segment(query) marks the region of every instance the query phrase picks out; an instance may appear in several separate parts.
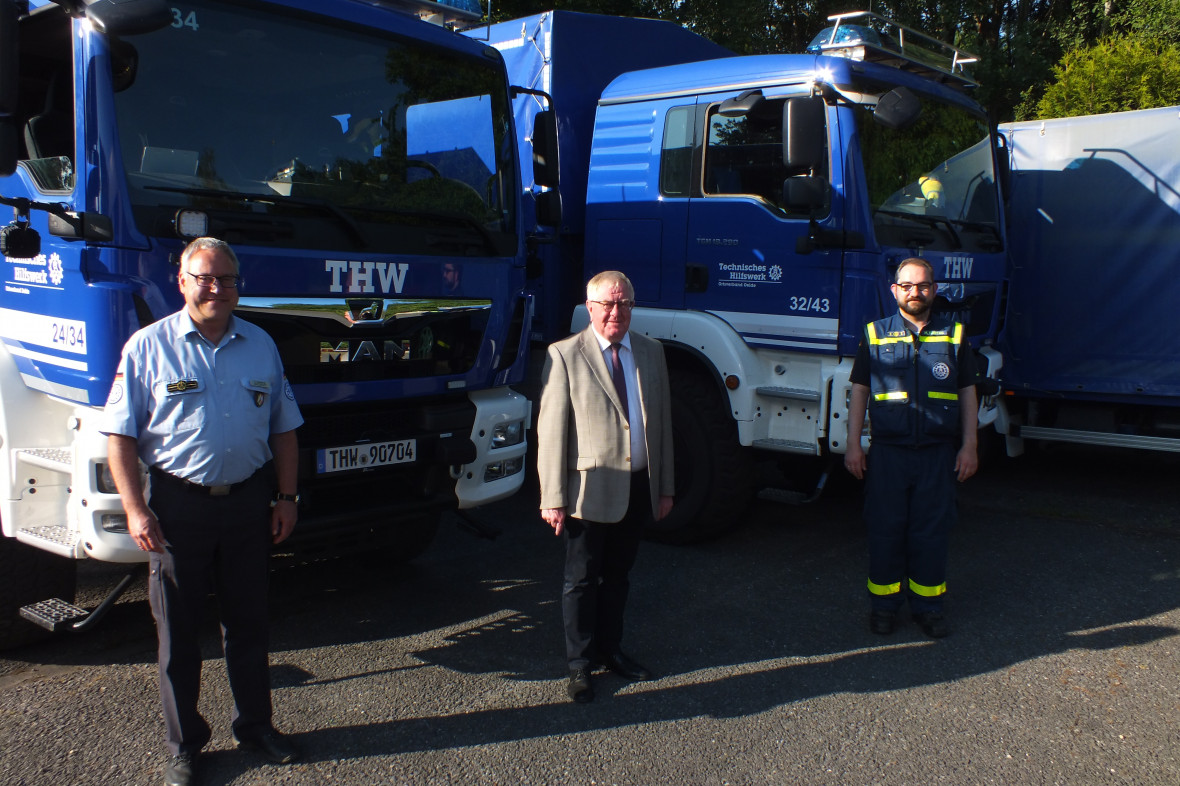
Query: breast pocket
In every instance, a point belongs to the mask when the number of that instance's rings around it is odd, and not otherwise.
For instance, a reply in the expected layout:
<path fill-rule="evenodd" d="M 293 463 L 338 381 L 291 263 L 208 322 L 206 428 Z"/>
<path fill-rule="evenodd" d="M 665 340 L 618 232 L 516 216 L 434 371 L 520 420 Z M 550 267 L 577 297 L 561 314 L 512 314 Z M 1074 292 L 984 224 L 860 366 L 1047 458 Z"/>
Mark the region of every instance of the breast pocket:
<path fill-rule="evenodd" d="M 265 427 L 269 424 L 271 408 L 271 397 L 274 392 L 269 381 L 255 378 L 242 378 L 240 387 L 246 400 L 236 409 L 245 411 L 247 420 L 253 425 Z"/>
<path fill-rule="evenodd" d="M 159 399 L 157 419 L 167 431 L 176 434 L 200 429 L 205 423 L 205 386 L 203 381 L 195 378 L 170 380 L 162 383 L 163 391 Z"/>

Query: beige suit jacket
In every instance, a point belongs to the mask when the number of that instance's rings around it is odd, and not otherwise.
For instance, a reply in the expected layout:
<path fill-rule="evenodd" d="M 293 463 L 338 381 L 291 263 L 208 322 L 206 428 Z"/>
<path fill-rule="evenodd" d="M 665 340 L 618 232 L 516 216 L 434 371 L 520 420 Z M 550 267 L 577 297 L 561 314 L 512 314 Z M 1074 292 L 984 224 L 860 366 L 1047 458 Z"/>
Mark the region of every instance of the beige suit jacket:
<path fill-rule="evenodd" d="M 624 411 L 612 381 L 611 374 L 591 326 L 550 346 L 543 372 L 543 387 L 537 423 L 538 462 L 542 509 L 565 508 L 568 515 L 598 523 L 615 523 L 622 519 L 628 509 L 630 484 L 630 437 Z M 669 379 L 662 346 L 658 341 L 632 332 L 629 336 L 637 374 L 646 441 L 653 517 L 658 514 L 659 496 L 674 496 L 673 442 Z"/>

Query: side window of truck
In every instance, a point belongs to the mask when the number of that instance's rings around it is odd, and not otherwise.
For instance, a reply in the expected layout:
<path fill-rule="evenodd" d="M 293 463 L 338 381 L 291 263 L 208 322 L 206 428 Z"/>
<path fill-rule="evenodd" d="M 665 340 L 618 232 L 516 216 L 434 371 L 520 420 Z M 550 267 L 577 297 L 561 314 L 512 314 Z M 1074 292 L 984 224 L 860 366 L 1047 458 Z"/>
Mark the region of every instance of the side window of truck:
<path fill-rule="evenodd" d="M 677 197 L 690 197 L 691 185 L 694 106 L 685 106 L 669 109 L 665 120 L 660 168 L 660 190 L 663 195 Z"/>
<path fill-rule="evenodd" d="M 22 20 L 20 30 L 18 117 L 23 164 L 42 192 L 59 192 L 73 188 L 74 125 L 72 47 L 70 18 L 55 9 Z"/>
<path fill-rule="evenodd" d="M 715 106 L 708 112 L 708 132 L 704 161 L 704 194 L 709 195 L 740 195 L 757 197 L 784 212 L 790 212 L 784 200 L 784 189 L 789 178 L 812 174 L 804 169 L 794 171 L 784 163 L 784 137 L 783 118 L 784 100 L 767 100 L 759 102 L 745 114 L 724 117 Z"/>

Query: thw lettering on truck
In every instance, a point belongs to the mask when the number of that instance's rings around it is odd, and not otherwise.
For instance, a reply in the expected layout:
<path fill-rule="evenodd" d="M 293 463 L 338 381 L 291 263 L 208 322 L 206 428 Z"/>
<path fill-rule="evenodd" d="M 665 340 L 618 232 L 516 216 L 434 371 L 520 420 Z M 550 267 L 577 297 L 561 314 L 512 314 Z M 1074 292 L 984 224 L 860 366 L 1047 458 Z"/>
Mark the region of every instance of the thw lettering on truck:
<path fill-rule="evenodd" d="M 392 263 L 333 260 L 325 260 L 325 271 L 332 273 L 332 282 L 328 291 L 335 293 L 345 291 L 341 278 L 347 273 L 347 291 L 351 293 L 371 293 L 375 291 L 374 282 L 374 272 L 381 292 L 401 294 L 409 267 L 408 263 Z"/>

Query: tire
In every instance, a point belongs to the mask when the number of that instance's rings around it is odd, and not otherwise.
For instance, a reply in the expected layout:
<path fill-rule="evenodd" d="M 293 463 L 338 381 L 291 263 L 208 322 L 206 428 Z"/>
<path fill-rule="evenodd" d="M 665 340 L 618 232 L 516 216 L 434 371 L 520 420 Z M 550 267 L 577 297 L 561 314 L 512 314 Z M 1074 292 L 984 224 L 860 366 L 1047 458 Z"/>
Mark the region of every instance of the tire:
<path fill-rule="evenodd" d="M 437 511 L 418 514 L 411 518 L 401 519 L 393 526 L 374 531 L 366 548 L 360 555 L 361 559 L 374 568 L 387 568 L 391 565 L 399 565 L 407 563 L 418 557 L 428 548 L 435 538 L 440 525 L 441 513 Z"/>
<path fill-rule="evenodd" d="M 715 538 L 735 527 L 739 522 L 753 496 L 752 470 L 748 452 L 739 444 L 736 426 L 728 410 L 727 402 L 713 382 L 702 375 L 671 368 L 672 404 L 676 494 L 673 510 L 664 520 L 650 523 L 644 535 L 650 540 L 670 544 L 687 544 Z"/>
<path fill-rule="evenodd" d="M 68 602 L 74 602 L 77 574 L 75 562 L 34 548 L 10 538 L 0 535 L 0 650 L 24 645 L 50 636 L 49 632 L 21 618 L 19 610 L 24 605 L 51 598 L 59 598 Z"/>

